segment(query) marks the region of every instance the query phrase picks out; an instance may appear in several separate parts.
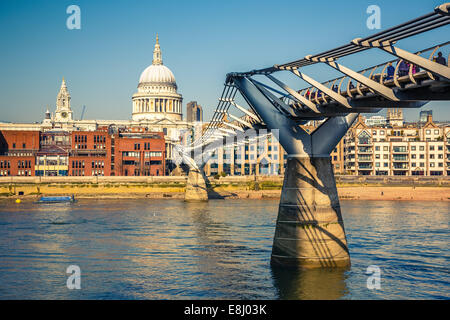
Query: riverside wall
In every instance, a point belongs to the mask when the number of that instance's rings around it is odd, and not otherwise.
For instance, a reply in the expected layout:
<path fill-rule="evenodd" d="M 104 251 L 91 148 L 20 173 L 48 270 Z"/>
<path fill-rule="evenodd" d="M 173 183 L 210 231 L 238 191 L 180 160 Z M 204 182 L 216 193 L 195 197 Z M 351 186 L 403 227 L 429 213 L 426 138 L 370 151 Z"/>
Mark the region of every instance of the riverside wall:
<path fill-rule="evenodd" d="M 183 199 L 187 180 L 187 176 L 142 177 L 15 177 L 0 177 L 0 198 L 34 198 L 45 195 L 74 195 L 78 198 L 169 198 Z M 336 182 L 341 200 L 411 200 L 450 201 L 450 177 L 414 177 L 336 176 Z M 240 199 L 244 198 L 257 199 L 275 199 L 280 197 L 284 177 L 242 176 L 215 178 L 210 177 L 208 183 L 209 199 Z"/>

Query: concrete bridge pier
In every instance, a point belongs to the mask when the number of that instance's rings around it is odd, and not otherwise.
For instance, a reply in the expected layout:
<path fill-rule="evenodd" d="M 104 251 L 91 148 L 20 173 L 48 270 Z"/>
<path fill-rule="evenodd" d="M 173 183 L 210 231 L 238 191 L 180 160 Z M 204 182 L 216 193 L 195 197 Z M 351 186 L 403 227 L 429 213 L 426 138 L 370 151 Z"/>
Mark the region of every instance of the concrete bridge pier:
<path fill-rule="evenodd" d="M 298 122 L 294 121 L 288 114 L 293 108 L 277 99 L 261 85 L 247 77 L 236 77 L 232 80 L 251 107 L 256 111 L 270 130 L 279 130 L 278 134 L 280 143 L 288 154 L 288 158 L 275 232 L 271 260 L 273 266 L 309 268 L 346 267 L 350 265 L 350 261 L 345 232 L 330 154 L 351 126 L 358 114 L 354 113 L 343 116 L 330 117 L 311 134 L 302 129 Z"/>
<path fill-rule="evenodd" d="M 286 266 L 311 268 L 324 267 L 345 267 L 350 265 L 350 260 L 341 210 L 330 157 L 288 157 L 287 165 L 281 197 L 272 252 L 271 263 L 276 266 Z"/>
<path fill-rule="evenodd" d="M 192 155 L 185 153 L 183 149 L 179 147 L 176 147 L 175 150 L 182 159 L 184 164 L 188 166 L 189 168 L 188 178 L 186 182 L 185 195 L 185 201 L 208 201 L 207 183 L 206 182 L 207 179 L 204 170 L 205 163 L 201 164 L 202 165 L 197 164 Z"/>
<path fill-rule="evenodd" d="M 206 179 L 205 174 L 203 168 L 190 168 L 186 185 L 185 201 L 208 201 L 208 197 Z"/>

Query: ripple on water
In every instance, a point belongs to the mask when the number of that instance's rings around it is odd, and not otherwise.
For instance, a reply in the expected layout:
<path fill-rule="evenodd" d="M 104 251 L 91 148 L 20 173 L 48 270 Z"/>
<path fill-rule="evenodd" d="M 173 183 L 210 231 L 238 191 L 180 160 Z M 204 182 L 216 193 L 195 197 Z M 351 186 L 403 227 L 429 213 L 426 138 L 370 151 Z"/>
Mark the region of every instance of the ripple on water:
<path fill-rule="evenodd" d="M 176 200 L 103 200 L 81 201 L 73 205 L 49 205 L 25 204 L 19 208 L 15 205 L 2 204 L 0 216 L 0 299 L 22 298 L 27 299 L 449 299 L 449 208 L 448 203 L 342 201 L 342 209 L 353 266 L 349 270 L 279 271 L 270 268 L 270 256 L 279 201 L 238 200 L 212 201 L 202 204 L 189 204 Z M 78 264 L 82 272 L 83 289 L 78 292 L 69 292 L 65 286 L 67 265 Z M 382 290 L 371 291 L 366 288 L 366 270 L 371 264 L 381 267 Z"/>

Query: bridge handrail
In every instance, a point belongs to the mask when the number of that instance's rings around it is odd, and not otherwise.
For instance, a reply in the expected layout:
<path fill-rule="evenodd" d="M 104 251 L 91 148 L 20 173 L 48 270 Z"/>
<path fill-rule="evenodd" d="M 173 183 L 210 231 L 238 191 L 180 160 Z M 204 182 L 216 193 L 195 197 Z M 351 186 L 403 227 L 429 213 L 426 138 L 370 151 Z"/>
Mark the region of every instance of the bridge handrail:
<path fill-rule="evenodd" d="M 378 82 L 381 84 L 385 83 L 385 72 L 390 63 L 397 63 L 393 79 L 387 79 L 389 80 L 393 80 L 397 87 L 402 87 L 397 80 L 401 77 L 398 72 L 402 59 L 394 59 L 371 67 L 368 67 L 357 72 L 363 75 L 368 71 L 372 70 L 369 76 L 369 78 L 373 80 L 375 76 L 379 76 Z M 338 87 L 338 93 L 347 93 L 351 97 L 353 97 L 350 89 L 350 83 L 354 80 L 345 75 L 320 83 L 331 88 L 332 88 L 337 81 L 340 81 Z M 312 86 L 311 86 L 298 90 L 298 93 L 302 94 L 306 98 L 308 98 L 306 95 L 309 89 L 310 93 L 309 98 L 310 102 L 314 92 L 314 99 L 319 105 L 327 102 L 326 97 L 331 98 L 327 95 L 318 96 L 318 90 Z M 441 48 L 450 44 L 450 41 L 421 50 L 415 53 L 417 55 L 432 51 L 428 59 L 432 60 L 436 51 Z M 408 75 L 412 83 L 417 83 L 413 75 L 413 64 L 410 65 Z M 341 91 L 341 87 L 345 79 L 349 79 L 346 91 Z M 355 80 L 357 86 L 355 87 L 359 94 L 363 95 L 361 91 L 361 84 Z M 383 66 L 382 72 L 378 74 L 374 74 L 375 70 Z M 286 98 L 297 103 L 297 101 L 289 98 L 289 93 L 281 97 Z M 431 79 L 434 80 L 434 76 L 430 72 L 426 72 Z M 321 98 L 325 101 L 321 102 L 316 99 Z"/>

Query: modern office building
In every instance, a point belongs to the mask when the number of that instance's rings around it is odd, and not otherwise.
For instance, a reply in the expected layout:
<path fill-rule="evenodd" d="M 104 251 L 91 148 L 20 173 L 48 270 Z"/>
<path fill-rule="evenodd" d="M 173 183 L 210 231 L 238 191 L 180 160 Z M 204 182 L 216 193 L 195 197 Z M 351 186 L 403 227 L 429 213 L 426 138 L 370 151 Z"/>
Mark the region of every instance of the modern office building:
<path fill-rule="evenodd" d="M 196 122 L 202 122 L 203 120 L 203 113 L 202 106 L 198 105 L 197 101 L 192 101 L 188 103 L 187 102 L 186 111 L 186 118 L 187 122 L 191 123 Z"/>

